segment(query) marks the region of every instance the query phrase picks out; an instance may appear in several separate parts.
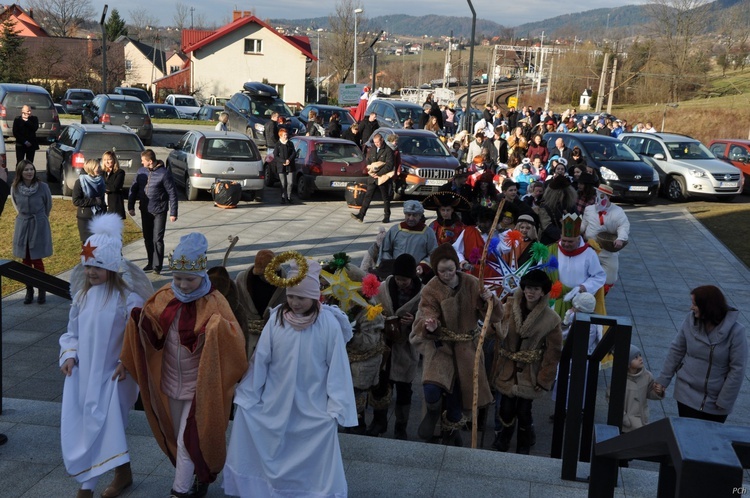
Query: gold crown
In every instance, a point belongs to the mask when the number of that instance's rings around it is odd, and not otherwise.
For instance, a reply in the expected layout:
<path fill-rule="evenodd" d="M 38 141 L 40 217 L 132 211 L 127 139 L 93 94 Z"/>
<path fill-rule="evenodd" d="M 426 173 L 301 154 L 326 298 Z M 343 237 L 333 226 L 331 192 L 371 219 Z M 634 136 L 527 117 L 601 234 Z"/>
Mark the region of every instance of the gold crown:
<path fill-rule="evenodd" d="M 173 259 L 173 255 L 171 252 L 168 256 L 168 268 L 173 271 L 181 272 L 202 271 L 206 270 L 207 266 L 207 256 L 203 255 L 193 261 L 187 258 L 183 255 L 178 259 Z"/>
<path fill-rule="evenodd" d="M 562 237 L 576 237 L 580 236 L 582 217 L 577 214 L 565 214 L 562 219 Z"/>

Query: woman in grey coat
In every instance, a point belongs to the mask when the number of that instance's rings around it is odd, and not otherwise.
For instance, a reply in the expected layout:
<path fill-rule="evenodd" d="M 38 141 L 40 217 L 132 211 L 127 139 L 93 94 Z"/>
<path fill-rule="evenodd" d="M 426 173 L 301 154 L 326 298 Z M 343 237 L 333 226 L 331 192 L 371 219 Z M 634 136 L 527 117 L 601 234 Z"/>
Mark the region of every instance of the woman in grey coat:
<path fill-rule="evenodd" d="M 51 230 L 49 220 L 49 216 L 52 206 L 51 194 L 48 185 L 38 180 L 34 164 L 27 160 L 22 160 L 17 163 L 16 173 L 11 190 L 12 203 L 18 214 L 15 221 L 13 241 L 13 256 L 22 259 L 23 264 L 44 272 L 43 258 L 51 256 L 53 252 Z M 24 304 L 29 304 L 33 302 L 34 290 L 32 286 L 27 286 Z M 46 295 L 44 290 L 39 289 L 38 303 L 43 305 L 46 301 Z"/>
<path fill-rule="evenodd" d="M 716 286 L 708 285 L 695 288 L 691 292 L 692 303 L 691 312 L 686 318 L 672 343 L 660 375 L 656 379 L 655 390 L 660 396 L 676 374 L 674 397 L 677 402 L 679 416 L 713 421 L 724 423 L 730 413 L 739 394 L 744 377 L 747 359 L 747 344 L 744 326 L 737 321 L 739 314 L 737 310 L 728 306 L 722 293 Z"/>

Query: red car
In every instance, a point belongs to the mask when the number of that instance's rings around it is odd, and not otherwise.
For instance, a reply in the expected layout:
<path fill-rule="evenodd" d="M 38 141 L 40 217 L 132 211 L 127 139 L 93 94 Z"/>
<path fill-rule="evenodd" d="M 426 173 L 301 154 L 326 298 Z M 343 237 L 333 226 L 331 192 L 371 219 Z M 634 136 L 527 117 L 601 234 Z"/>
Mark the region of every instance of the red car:
<path fill-rule="evenodd" d="M 297 194 L 300 199 L 309 199 L 315 191 L 345 191 L 348 183 L 366 183 L 367 176 L 366 162 L 362 152 L 357 145 L 350 141 L 342 139 L 323 137 L 297 136 L 291 139 L 297 152 L 297 156 L 295 160 L 296 169 L 294 181 L 297 190 Z M 266 185 L 271 186 L 279 179 L 273 155 L 273 150 L 269 150 L 265 159 L 266 179 Z"/>
<path fill-rule="evenodd" d="M 749 188 L 750 174 L 750 140 L 736 139 L 715 139 L 710 142 L 709 147 L 710 151 L 718 158 L 722 159 L 732 164 L 743 172 L 745 179 L 745 188 Z"/>

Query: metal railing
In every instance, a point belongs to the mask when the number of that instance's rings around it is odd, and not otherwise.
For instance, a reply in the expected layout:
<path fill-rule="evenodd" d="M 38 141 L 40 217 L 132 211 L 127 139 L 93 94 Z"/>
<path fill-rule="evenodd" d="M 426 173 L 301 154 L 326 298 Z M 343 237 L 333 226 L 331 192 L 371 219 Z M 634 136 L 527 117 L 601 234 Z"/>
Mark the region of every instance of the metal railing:
<path fill-rule="evenodd" d="M 0 262 L 0 275 L 19 282 L 27 286 L 31 286 L 66 299 L 71 300 L 69 282 L 22 264 L 16 261 L 2 259 Z M 3 360 L 2 349 L 2 306 L 0 306 L 0 373 L 2 373 Z M 0 375 L 0 415 L 2 412 L 3 391 L 2 384 L 2 375 Z M 0 279 L 0 296 L 2 296 L 2 284 Z"/>
<path fill-rule="evenodd" d="M 561 479 L 573 481 L 577 479 L 577 464 L 579 460 L 586 462 L 590 460 L 600 362 L 610 353 L 614 353 L 612 368 L 607 424 L 621 428 L 624 409 L 624 403 L 632 328 L 631 320 L 626 317 L 607 316 L 578 313 L 563 348 L 559 367 L 551 452 L 552 458 L 562 458 Z M 609 328 L 591 355 L 588 355 L 589 333 L 591 324 L 608 326 Z"/>

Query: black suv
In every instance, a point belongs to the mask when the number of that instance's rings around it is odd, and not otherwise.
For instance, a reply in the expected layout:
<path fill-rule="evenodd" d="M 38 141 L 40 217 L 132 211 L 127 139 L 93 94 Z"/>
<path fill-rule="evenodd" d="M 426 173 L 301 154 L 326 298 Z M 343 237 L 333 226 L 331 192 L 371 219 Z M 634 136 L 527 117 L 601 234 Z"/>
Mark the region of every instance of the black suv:
<path fill-rule="evenodd" d="M 139 99 L 145 103 L 152 103 L 153 100 L 148 92 L 143 89 L 135 87 L 114 87 L 113 93 L 120 95 L 125 95 L 135 97 Z"/>
<path fill-rule="evenodd" d="M 150 146 L 152 142 L 153 128 L 150 116 L 144 104 L 140 99 L 131 96 L 112 94 L 98 94 L 91 103 L 84 106 L 81 116 L 81 124 L 107 124 L 127 126 L 135 132 L 146 146 Z"/>
<path fill-rule="evenodd" d="M 274 111 L 290 121 L 287 127 L 290 131 L 290 135 L 305 134 L 306 128 L 293 114 L 291 110 L 279 96 L 277 91 L 271 86 L 256 82 L 248 82 L 243 85 L 243 91 L 234 94 L 225 105 L 225 109 L 229 117 L 228 123 L 230 130 L 244 133 L 255 141 L 256 145 L 263 146 L 267 143 L 264 133 L 265 126 Z"/>

